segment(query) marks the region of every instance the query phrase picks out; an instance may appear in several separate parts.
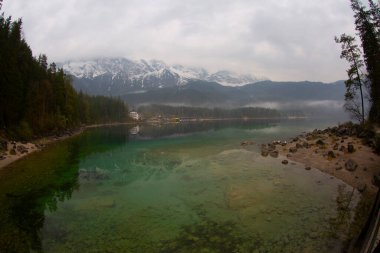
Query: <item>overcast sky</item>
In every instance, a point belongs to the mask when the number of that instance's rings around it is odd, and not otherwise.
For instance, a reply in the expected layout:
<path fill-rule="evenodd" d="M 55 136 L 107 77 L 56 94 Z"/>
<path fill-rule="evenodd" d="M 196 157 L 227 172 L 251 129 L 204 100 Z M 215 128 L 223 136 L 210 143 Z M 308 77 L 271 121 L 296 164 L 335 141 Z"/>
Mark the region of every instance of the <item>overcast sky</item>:
<path fill-rule="evenodd" d="M 96 57 L 124 57 L 135 60 L 142 59 L 160 59 L 171 65 L 175 63 L 191 66 L 203 67 L 210 71 L 227 69 L 240 73 L 247 73 L 259 76 L 264 76 L 276 81 L 299 81 L 306 80 L 331 82 L 346 78 L 347 63 L 339 58 L 340 46 L 334 42 L 334 36 L 344 33 L 354 34 L 352 13 L 348 0 L 160 0 L 32 0 L 4 0 L 3 12 L 7 15 L 23 19 L 24 34 L 35 55 L 46 53 L 50 61 L 61 61 L 75 59 L 84 59 Z"/>

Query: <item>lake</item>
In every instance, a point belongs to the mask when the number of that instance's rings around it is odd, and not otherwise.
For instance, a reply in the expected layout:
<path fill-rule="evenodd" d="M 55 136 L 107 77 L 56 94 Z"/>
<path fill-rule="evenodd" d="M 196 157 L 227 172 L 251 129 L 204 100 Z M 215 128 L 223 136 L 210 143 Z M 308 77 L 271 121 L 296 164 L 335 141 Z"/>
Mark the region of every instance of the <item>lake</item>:
<path fill-rule="evenodd" d="M 142 125 L 137 127 L 121 126 L 91 129 L 71 139 L 50 145 L 46 150 L 31 155 L 26 158 L 0 170 L 0 252 L 155 252 L 159 253 L 184 252 L 340 252 L 359 227 L 357 217 L 365 215 L 362 210 L 363 199 L 352 187 L 337 179 L 313 169 L 305 170 L 302 164 L 290 163 L 284 166 L 281 162 L 284 158 L 261 157 L 260 144 L 291 138 L 305 131 L 326 127 L 338 123 L 333 121 L 289 120 L 262 120 L 258 121 L 224 121 L 189 123 L 156 126 Z M 241 146 L 241 141 L 252 140 L 254 145 Z"/>

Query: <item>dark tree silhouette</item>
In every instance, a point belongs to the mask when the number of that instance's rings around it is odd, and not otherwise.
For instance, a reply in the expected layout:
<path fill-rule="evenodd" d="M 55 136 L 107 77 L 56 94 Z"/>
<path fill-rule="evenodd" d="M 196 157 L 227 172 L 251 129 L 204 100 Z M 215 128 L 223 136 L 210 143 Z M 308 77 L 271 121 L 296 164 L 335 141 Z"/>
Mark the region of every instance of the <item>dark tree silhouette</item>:
<path fill-rule="evenodd" d="M 370 102 L 369 119 L 372 122 L 380 123 L 380 9 L 379 4 L 374 3 L 373 0 L 368 0 L 369 4 L 369 8 L 367 8 L 358 0 L 351 0 L 351 7 L 354 12 L 355 26 L 358 33 L 356 34 L 360 37 L 365 68 L 366 72 L 358 74 L 357 71 L 353 70 L 353 64 L 352 57 L 347 58 L 347 51 L 350 46 L 354 46 L 356 52 L 360 52 L 351 36 L 343 35 L 336 41 L 342 43 L 342 53 L 341 57 L 347 59 L 350 63 L 350 69 L 347 71 L 349 78 L 346 83 L 348 82 L 352 84 L 350 87 L 356 87 L 354 86 L 362 87 L 364 82 L 368 84 L 369 98 Z M 361 76 L 361 86 L 358 86 L 358 77 Z M 357 60 L 361 59 L 360 53 L 356 58 Z M 355 69 L 360 69 L 360 67 Z"/>
<path fill-rule="evenodd" d="M 359 48 L 355 42 L 355 38 L 346 34 L 342 34 L 339 38 L 335 37 L 335 41 L 341 44 L 342 48 L 341 56 L 340 57 L 347 60 L 350 64 L 348 71 L 347 69 L 348 78 L 345 82 L 346 86 L 345 101 L 346 101 L 345 108 L 355 119 L 364 124 L 365 118 L 364 98 L 363 91 L 364 86 L 366 78 L 365 74 L 363 74 L 363 70 L 364 64 L 361 58 L 361 52 Z M 360 99 L 361 103 L 358 103 L 357 92 L 359 90 Z"/>

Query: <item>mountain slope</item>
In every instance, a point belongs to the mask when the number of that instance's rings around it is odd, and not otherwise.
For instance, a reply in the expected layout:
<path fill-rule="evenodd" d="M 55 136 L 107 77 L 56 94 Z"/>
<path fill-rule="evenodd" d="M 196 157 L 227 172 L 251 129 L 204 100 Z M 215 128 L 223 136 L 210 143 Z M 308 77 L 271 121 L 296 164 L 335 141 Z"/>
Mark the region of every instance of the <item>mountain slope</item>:
<path fill-rule="evenodd" d="M 161 61 L 156 60 L 146 61 L 147 60 L 134 61 L 123 58 L 98 58 L 98 59 L 82 61 L 68 61 L 57 65 L 63 68 L 66 73 L 72 76 L 74 86 L 77 90 L 81 90 L 86 93 L 97 95 L 102 95 L 119 96 L 130 92 L 143 91 L 160 88 L 172 87 L 176 87 L 184 85 L 193 80 L 200 80 L 219 83 L 230 86 L 238 86 L 259 81 L 259 79 L 249 75 L 241 75 L 228 71 L 221 71 L 210 74 L 204 69 L 187 67 L 180 65 L 174 65 L 170 66 Z"/>
<path fill-rule="evenodd" d="M 313 103 L 317 101 L 335 101 L 342 103 L 344 96 L 345 89 L 344 82 L 338 82 L 331 84 L 307 82 L 279 82 L 265 81 L 247 85 L 240 87 L 233 87 L 223 86 L 215 82 L 197 81 L 189 81 L 187 84 L 179 87 L 170 87 L 148 91 L 141 93 L 130 93 L 123 96 L 126 101 L 132 105 L 147 104 L 177 104 L 193 106 L 213 106 L 228 107 L 252 105 L 265 103 L 269 104 L 272 103 L 272 107 L 280 107 L 286 104 L 292 104 L 294 108 L 306 102 Z"/>

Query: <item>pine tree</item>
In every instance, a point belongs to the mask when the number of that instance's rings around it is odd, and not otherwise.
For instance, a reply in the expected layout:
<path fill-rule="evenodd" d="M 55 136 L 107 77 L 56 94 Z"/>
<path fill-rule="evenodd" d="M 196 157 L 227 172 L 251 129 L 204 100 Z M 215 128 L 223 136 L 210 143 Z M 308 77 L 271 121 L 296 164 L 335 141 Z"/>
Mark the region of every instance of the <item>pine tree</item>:
<path fill-rule="evenodd" d="M 366 79 L 362 69 L 364 66 L 363 60 L 361 58 L 361 53 L 359 48 L 355 42 L 355 38 L 349 35 L 343 34 L 339 38 L 335 37 L 335 41 L 343 46 L 342 47 L 341 58 L 346 59 L 350 63 L 350 67 L 347 72 L 349 79 L 345 81 L 346 87 L 345 99 L 346 103 L 344 108 L 353 115 L 352 116 L 363 124 L 365 120 L 365 116 L 364 99 L 363 90 Z M 359 90 L 360 100 L 359 104 L 357 101 L 357 91 Z"/>
<path fill-rule="evenodd" d="M 380 16 L 379 5 L 370 0 L 370 9 L 368 10 L 357 0 L 351 0 L 351 6 L 354 12 L 355 22 L 356 29 L 361 40 L 362 44 L 364 60 L 370 85 L 370 96 L 372 105 L 371 106 L 369 117 L 371 121 L 380 123 L 380 52 L 380 39 L 379 32 L 380 28 L 379 26 Z"/>

